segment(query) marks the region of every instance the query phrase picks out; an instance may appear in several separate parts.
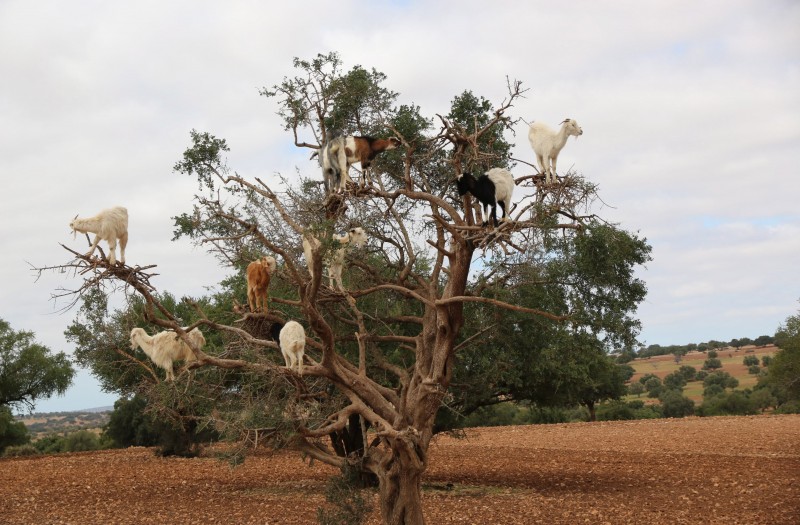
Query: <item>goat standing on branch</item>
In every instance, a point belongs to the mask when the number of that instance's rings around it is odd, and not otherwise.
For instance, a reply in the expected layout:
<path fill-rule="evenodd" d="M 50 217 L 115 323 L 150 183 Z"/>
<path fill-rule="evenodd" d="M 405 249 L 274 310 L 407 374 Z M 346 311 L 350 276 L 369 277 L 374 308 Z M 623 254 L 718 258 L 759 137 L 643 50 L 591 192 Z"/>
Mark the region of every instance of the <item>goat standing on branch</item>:
<path fill-rule="evenodd" d="M 491 206 L 491 216 L 494 227 L 498 225 L 496 214 L 496 207 L 498 203 L 502 210 L 502 220 L 506 220 L 510 209 L 511 199 L 515 185 L 513 177 L 509 171 L 501 168 L 493 168 L 477 179 L 469 173 L 464 173 L 458 177 L 456 182 L 460 196 L 470 193 L 483 204 L 484 216 L 483 226 L 488 226 L 488 207 Z"/>
<path fill-rule="evenodd" d="M 372 160 L 381 152 L 394 149 L 400 145 L 398 138 L 378 139 L 370 137 L 352 136 L 334 138 L 325 145 L 320 154 L 320 162 L 322 167 L 325 186 L 328 192 L 344 192 L 347 182 L 351 180 L 349 176 L 349 167 L 356 162 L 360 162 L 363 174 L 362 185 L 372 184 L 368 169 Z"/>
<path fill-rule="evenodd" d="M 272 274 L 275 272 L 277 264 L 275 259 L 270 256 L 265 256 L 248 264 L 246 271 L 248 301 L 251 313 L 255 313 L 258 311 L 268 312 L 268 290 Z"/>
<path fill-rule="evenodd" d="M 132 329 L 130 336 L 131 350 L 135 350 L 137 346 L 141 348 L 154 364 L 166 371 L 166 381 L 173 381 L 175 377 L 173 367 L 175 361 L 182 360 L 188 363 L 198 360 L 193 351 L 180 337 L 175 331 L 162 331 L 151 337 L 146 332 L 143 328 L 137 327 Z M 200 350 L 205 344 L 205 339 L 199 328 L 195 328 L 187 333 L 187 338 Z"/>
<path fill-rule="evenodd" d="M 78 232 L 85 233 L 96 233 L 95 239 L 85 257 L 90 257 L 93 253 L 101 239 L 107 241 L 109 248 L 109 262 L 112 266 L 116 264 L 115 250 L 119 239 L 120 251 L 120 261 L 124 266 L 125 260 L 125 250 L 128 240 L 128 214 L 126 208 L 117 206 L 112 208 L 103 210 L 96 216 L 79 219 L 77 214 L 70 224 L 74 237 Z"/>
<path fill-rule="evenodd" d="M 270 334 L 273 340 L 279 343 L 286 367 L 292 370 L 297 366 L 297 373 L 302 376 L 303 374 L 303 359 L 306 340 L 305 330 L 301 324 L 292 320 L 284 324 L 279 322 L 274 323 L 270 330 Z"/>
<path fill-rule="evenodd" d="M 566 143 L 569 136 L 580 136 L 583 132 L 576 121 L 568 118 L 563 121 L 559 130 L 555 131 L 544 123 L 538 122 L 533 122 L 530 126 L 528 137 L 531 145 L 536 155 L 538 164 L 543 175 L 545 175 L 545 183 L 549 184 L 556 181 L 556 167 L 558 155 Z"/>
<path fill-rule="evenodd" d="M 350 245 L 357 247 L 361 247 L 366 243 L 367 237 L 366 232 L 360 227 L 355 227 L 346 232 L 342 235 L 334 235 L 333 239 L 343 246 L 336 248 L 330 259 L 329 274 L 329 284 L 332 289 L 335 281 L 340 291 L 344 292 L 342 277 L 342 273 L 346 251 Z M 318 250 L 321 245 L 320 241 L 309 234 L 303 235 L 303 245 L 304 253 L 312 281 L 314 276 L 313 262 L 313 251 Z"/>

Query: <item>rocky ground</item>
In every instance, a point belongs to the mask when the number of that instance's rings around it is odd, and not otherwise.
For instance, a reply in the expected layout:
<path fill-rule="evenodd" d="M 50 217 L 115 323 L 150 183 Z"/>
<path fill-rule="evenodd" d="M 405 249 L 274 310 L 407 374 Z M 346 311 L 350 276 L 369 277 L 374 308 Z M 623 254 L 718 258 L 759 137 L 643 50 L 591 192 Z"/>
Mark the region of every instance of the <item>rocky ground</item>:
<path fill-rule="evenodd" d="M 425 512 L 428 524 L 464 523 L 475 524 L 800 524 L 800 415 L 782 416 L 732 417 L 506 427 L 469 430 L 463 440 L 439 436 L 430 449 L 430 464 L 423 484 Z M 234 468 L 215 458 L 180 459 L 155 457 L 151 449 L 132 449 L 28 458 L 0 459 L 0 524 L 315 524 L 317 508 L 324 503 L 325 481 L 337 471 L 317 463 L 310 467 L 293 454 L 259 455 Z M 380 524 L 376 505 L 369 523 Z M 368 495 L 377 503 L 374 491 Z"/>

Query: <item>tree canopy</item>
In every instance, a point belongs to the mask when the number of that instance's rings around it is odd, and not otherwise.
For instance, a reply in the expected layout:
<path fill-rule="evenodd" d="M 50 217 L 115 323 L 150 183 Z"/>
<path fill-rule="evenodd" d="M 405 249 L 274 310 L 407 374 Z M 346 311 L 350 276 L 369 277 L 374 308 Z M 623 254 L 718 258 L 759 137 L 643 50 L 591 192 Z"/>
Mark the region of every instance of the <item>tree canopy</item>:
<path fill-rule="evenodd" d="M 49 348 L 35 342 L 33 331 L 14 331 L 8 322 L 0 318 L 0 405 L 20 409 L 33 409 L 37 400 L 49 398 L 54 394 L 63 394 L 71 384 L 75 373 L 68 356 L 62 352 L 54 354 Z"/>

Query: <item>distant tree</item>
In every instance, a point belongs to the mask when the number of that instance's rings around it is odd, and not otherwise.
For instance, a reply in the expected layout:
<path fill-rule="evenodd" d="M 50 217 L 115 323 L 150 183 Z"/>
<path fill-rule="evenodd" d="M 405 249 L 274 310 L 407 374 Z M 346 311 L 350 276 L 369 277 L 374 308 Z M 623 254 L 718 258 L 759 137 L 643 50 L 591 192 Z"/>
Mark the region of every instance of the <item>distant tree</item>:
<path fill-rule="evenodd" d="M 707 351 L 710 347 L 708 343 L 701 343 L 697 345 L 697 350 L 703 352 Z"/>
<path fill-rule="evenodd" d="M 683 395 L 678 390 L 664 390 L 659 397 L 663 416 L 669 418 L 679 418 L 692 415 L 694 411 L 694 401 Z"/>
<path fill-rule="evenodd" d="M 711 384 L 711 385 L 704 387 L 703 396 L 704 398 L 717 396 L 718 395 L 724 393 L 725 389 L 721 385 L 717 384 Z"/>
<path fill-rule="evenodd" d="M 754 340 L 754 344 L 758 346 L 763 346 L 767 345 L 775 343 L 774 342 L 774 338 L 773 336 L 765 335 L 761 335 Z"/>
<path fill-rule="evenodd" d="M 764 367 L 769 367 L 772 361 L 772 357 L 768 355 L 762 356 L 760 364 Z"/>
<path fill-rule="evenodd" d="M 687 380 L 679 371 L 676 371 L 671 373 L 664 377 L 663 384 L 666 389 L 673 390 L 681 391 L 686 384 Z"/>
<path fill-rule="evenodd" d="M 703 416 L 730 415 L 747 415 L 756 414 L 758 410 L 755 405 L 745 392 L 738 391 L 731 392 L 722 392 L 712 396 L 704 396 L 704 400 L 700 407 L 698 407 L 697 414 Z"/>
<path fill-rule="evenodd" d="M 658 397 L 663 387 L 662 382 L 658 377 L 654 376 L 648 379 L 644 384 L 645 389 L 648 391 L 648 397 L 654 398 Z"/>
<path fill-rule="evenodd" d="M 710 358 L 717 358 L 718 356 L 718 354 L 716 350 L 711 350 L 707 352 L 707 357 Z"/>
<path fill-rule="evenodd" d="M 96 434 L 88 430 L 80 430 L 68 434 L 64 439 L 64 452 L 77 452 L 97 450 L 101 448 L 100 441 Z"/>
<path fill-rule="evenodd" d="M 710 357 L 706 359 L 702 367 L 705 370 L 715 370 L 723 367 L 720 359 L 714 357 Z"/>
<path fill-rule="evenodd" d="M 695 380 L 700 381 L 704 381 L 707 376 L 708 376 L 708 372 L 704 370 L 700 370 L 699 372 L 698 370 L 695 376 Z"/>
<path fill-rule="evenodd" d="M 652 378 L 656 378 L 660 383 L 660 379 L 656 375 L 651 373 L 648 373 L 641 376 L 638 381 L 644 385 L 648 380 Z"/>
<path fill-rule="evenodd" d="M 645 391 L 645 388 L 643 384 L 639 382 L 633 382 L 628 386 L 628 390 L 630 394 L 635 395 L 638 397 Z"/>
<path fill-rule="evenodd" d="M 152 446 L 158 444 L 160 436 L 152 420 L 145 412 L 147 405 L 146 398 L 135 395 L 132 399 L 122 398 L 115 402 L 113 411 L 110 415 L 109 421 L 104 429 L 104 433 L 117 447 L 140 446 Z"/>
<path fill-rule="evenodd" d="M 677 371 L 687 382 L 692 381 L 696 379 L 697 371 L 693 366 L 687 365 L 683 365 Z"/>
<path fill-rule="evenodd" d="M 757 365 L 753 365 L 748 367 L 748 373 L 752 375 L 757 375 L 761 372 L 761 368 Z"/>
<path fill-rule="evenodd" d="M 712 385 L 717 385 L 725 389 L 731 389 L 736 388 L 739 384 L 738 380 L 727 372 L 721 371 L 716 371 L 707 375 L 703 383 L 706 388 Z"/>
<path fill-rule="evenodd" d="M 758 366 L 759 364 L 759 359 L 757 356 L 753 355 L 748 355 L 743 358 L 743 364 L 748 367 L 753 366 Z"/>
<path fill-rule="evenodd" d="M 774 354 L 769 367 L 768 382 L 778 389 L 785 401 L 800 401 L 800 314 L 788 317 L 775 334 L 775 344 L 781 349 Z"/>
<path fill-rule="evenodd" d="M 766 388 L 761 388 L 754 390 L 750 396 L 750 399 L 756 408 L 758 408 L 762 413 L 767 409 L 774 408 L 778 402 L 776 397 Z"/>
<path fill-rule="evenodd" d="M 75 371 L 65 353 L 52 354 L 50 349 L 35 342 L 33 332 L 25 331 L 14 331 L 6 321 L 0 318 L 0 406 L 33 409 L 37 400 L 49 398 L 54 394 L 63 394 L 72 383 Z"/>

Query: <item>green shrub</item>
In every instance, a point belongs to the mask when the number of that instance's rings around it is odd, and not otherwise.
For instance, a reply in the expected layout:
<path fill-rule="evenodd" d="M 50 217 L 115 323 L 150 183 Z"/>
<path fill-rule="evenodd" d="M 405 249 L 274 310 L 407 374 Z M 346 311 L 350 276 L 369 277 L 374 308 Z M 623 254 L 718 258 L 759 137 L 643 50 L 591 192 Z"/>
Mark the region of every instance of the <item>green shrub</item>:
<path fill-rule="evenodd" d="M 750 415 L 758 413 L 757 408 L 745 392 L 737 391 L 731 392 L 723 392 L 714 396 L 705 397 L 703 402 L 697 410 L 697 414 L 703 416 L 734 415 Z"/>
<path fill-rule="evenodd" d="M 40 452 L 31 444 L 25 444 L 21 445 L 11 446 L 7 447 L 3 453 L 3 457 L 16 457 L 36 455 Z"/>
<path fill-rule="evenodd" d="M 661 406 L 663 417 L 672 418 L 680 418 L 694 414 L 694 401 L 683 395 L 679 392 L 674 390 L 667 390 L 660 396 Z"/>
<path fill-rule="evenodd" d="M 70 452 L 91 451 L 101 449 L 99 436 L 87 430 L 78 430 L 80 431 L 73 432 L 64 437 L 63 446 L 63 452 Z"/>
<path fill-rule="evenodd" d="M 621 420 L 631 420 L 635 419 L 635 414 L 633 409 L 626 403 L 622 401 L 613 401 L 599 405 L 596 412 L 596 418 L 598 421 Z"/>
<path fill-rule="evenodd" d="M 748 355 L 743 358 L 743 364 L 748 367 L 754 366 L 758 366 L 760 361 L 758 357 L 754 355 Z"/>
<path fill-rule="evenodd" d="M 800 414 L 800 400 L 792 400 L 781 404 L 776 408 L 775 413 L 778 414 Z"/>
<path fill-rule="evenodd" d="M 30 437 L 26 426 L 21 422 L 16 422 L 9 408 L 4 406 L 0 406 L 0 454 L 6 447 L 24 445 L 30 441 Z"/>

